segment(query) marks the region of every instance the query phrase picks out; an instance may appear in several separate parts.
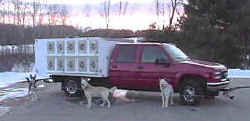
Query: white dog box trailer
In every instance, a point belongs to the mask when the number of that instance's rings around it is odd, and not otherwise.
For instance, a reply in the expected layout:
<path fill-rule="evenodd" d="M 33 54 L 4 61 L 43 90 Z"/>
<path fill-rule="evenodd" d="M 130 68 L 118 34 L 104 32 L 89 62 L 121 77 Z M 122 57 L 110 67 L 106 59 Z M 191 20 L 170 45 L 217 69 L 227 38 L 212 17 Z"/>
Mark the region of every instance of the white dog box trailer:
<path fill-rule="evenodd" d="M 103 79 L 108 77 L 109 63 L 110 57 L 113 49 L 116 43 L 121 42 L 133 42 L 134 39 L 113 38 L 87 37 L 81 37 L 77 38 L 62 38 L 40 39 L 35 39 L 35 70 L 38 75 L 50 75 L 54 82 L 62 82 L 62 88 L 66 93 L 70 94 L 74 94 L 80 89 L 79 85 L 80 82 L 79 77 L 84 77 L 95 78 L 94 80 L 98 81 L 98 79 Z"/>

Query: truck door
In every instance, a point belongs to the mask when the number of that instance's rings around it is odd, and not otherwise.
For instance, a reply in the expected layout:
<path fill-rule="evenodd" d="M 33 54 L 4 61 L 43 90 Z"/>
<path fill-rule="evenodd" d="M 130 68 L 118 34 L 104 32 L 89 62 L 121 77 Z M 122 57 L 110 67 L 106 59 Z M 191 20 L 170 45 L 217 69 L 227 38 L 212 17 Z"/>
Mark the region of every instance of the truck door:
<path fill-rule="evenodd" d="M 140 62 L 138 65 L 137 70 L 139 81 L 144 83 L 146 87 L 144 88 L 147 90 L 159 90 L 159 79 L 163 77 L 169 79 L 169 80 L 173 80 L 175 77 L 176 72 L 175 71 L 170 65 L 170 61 L 169 57 L 166 52 L 161 46 L 157 45 L 145 45 L 141 47 L 140 51 L 141 53 L 140 58 Z"/>
<path fill-rule="evenodd" d="M 136 67 L 138 60 L 138 52 L 137 45 L 135 44 L 121 44 L 117 46 L 116 47 L 113 53 L 111 60 L 109 73 L 110 75 L 110 79 L 111 85 L 116 86 L 119 88 L 125 88 L 132 89 L 136 87 L 137 86 L 133 85 L 133 82 L 135 82 L 138 76 L 135 72 L 136 72 Z"/>

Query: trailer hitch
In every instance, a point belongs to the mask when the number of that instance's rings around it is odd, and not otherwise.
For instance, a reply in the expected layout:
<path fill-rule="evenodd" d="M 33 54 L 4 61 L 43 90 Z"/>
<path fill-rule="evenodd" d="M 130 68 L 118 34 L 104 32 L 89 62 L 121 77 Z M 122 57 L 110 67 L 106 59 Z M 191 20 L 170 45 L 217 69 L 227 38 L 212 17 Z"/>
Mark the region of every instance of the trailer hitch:
<path fill-rule="evenodd" d="M 220 89 L 220 91 L 222 91 L 223 96 L 227 97 L 232 100 L 233 100 L 235 96 L 231 95 L 230 93 L 236 90 L 241 89 L 250 88 L 250 86 L 237 86 L 239 87 L 235 87 Z"/>

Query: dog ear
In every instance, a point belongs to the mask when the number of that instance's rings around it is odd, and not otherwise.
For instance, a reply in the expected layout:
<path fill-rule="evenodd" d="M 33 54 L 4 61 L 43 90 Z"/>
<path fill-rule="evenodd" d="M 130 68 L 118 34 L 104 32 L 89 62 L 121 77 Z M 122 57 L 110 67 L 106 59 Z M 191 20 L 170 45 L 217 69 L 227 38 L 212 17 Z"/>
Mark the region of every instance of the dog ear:
<path fill-rule="evenodd" d="M 30 78 L 31 80 L 35 80 L 36 78 L 36 74 L 30 74 Z"/>
<path fill-rule="evenodd" d="M 164 80 L 168 83 L 172 82 L 170 81 L 172 80 L 166 79 Z"/>

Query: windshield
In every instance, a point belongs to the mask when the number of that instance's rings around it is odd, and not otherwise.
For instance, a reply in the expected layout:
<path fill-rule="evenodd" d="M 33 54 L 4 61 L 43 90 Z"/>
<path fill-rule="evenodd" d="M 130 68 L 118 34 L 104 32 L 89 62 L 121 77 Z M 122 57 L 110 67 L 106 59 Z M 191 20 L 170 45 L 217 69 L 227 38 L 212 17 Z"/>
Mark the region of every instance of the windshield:
<path fill-rule="evenodd" d="M 183 52 L 181 51 L 183 50 L 181 50 L 175 46 L 173 45 L 168 45 L 170 44 L 166 45 L 168 44 L 164 45 L 165 48 L 172 58 L 177 61 L 183 61 L 190 60 L 188 56 Z"/>

